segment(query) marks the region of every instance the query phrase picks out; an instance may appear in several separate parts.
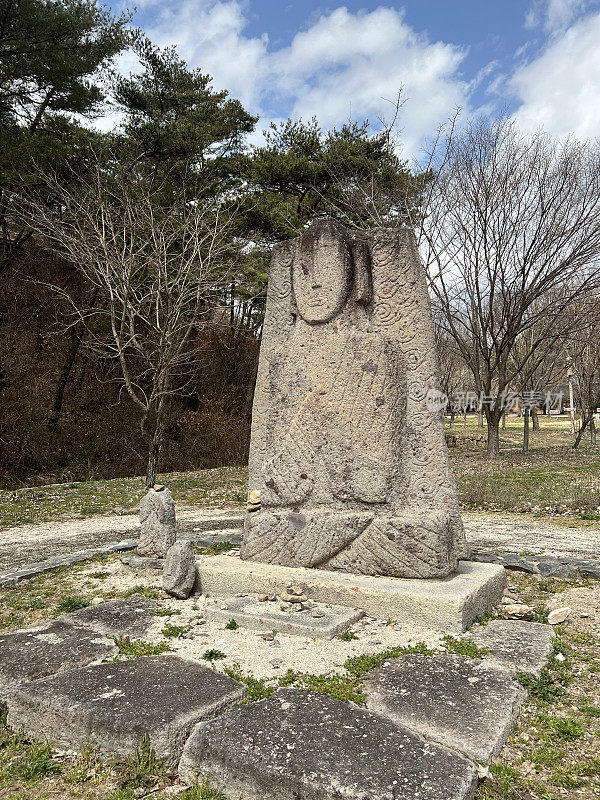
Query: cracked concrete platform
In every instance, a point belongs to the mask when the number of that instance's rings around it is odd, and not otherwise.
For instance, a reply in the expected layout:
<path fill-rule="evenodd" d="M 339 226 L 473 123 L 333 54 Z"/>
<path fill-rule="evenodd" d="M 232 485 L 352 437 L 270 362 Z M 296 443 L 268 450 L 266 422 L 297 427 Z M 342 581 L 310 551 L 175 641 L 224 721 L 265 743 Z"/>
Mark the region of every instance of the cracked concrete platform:
<path fill-rule="evenodd" d="M 328 696 L 294 689 L 278 690 L 269 700 L 242 706 L 211 722 L 199 724 L 186 744 L 179 766 L 180 777 L 189 784 L 210 775 L 211 783 L 232 798 L 242 797 L 246 800 L 352 800 L 468 800 L 472 799 L 477 783 L 477 768 L 469 760 L 350 703 L 343 703 Z"/>
<path fill-rule="evenodd" d="M 476 761 L 487 762 L 502 749 L 527 694 L 524 688 L 503 671 L 487 667 L 477 660 L 455 655 L 426 656 L 422 655 L 409 655 L 388 662 L 373 673 L 365 685 L 368 709 L 382 715 L 395 724 L 403 725 L 427 737 L 463 753 Z"/>
<path fill-rule="evenodd" d="M 246 690 L 242 684 L 205 666 L 170 655 L 118 662 L 104 663 L 59 674 L 13 687 L 7 694 L 8 724 L 15 730 L 23 729 L 32 738 L 47 739 L 65 747 L 79 749 L 88 742 L 94 744 L 102 754 L 109 756 L 131 756 L 147 733 L 158 758 L 166 758 L 171 767 L 176 763 L 195 724 L 221 713 L 243 698 Z"/>
<path fill-rule="evenodd" d="M 70 624 L 64 617 L 45 625 L 20 630 L 0 635 L 0 697 L 5 697 L 11 687 L 24 682 L 83 666 L 118 654 L 118 649 L 113 640 L 96 631 Z"/>
<path fill-rule="evenodd" d="M 480 648 L 490 650 L 483 657 L 482 664 L 507 670 L 513 674 L 521 673 L 538 678 L 552 655 L 555 633 L 550 625 L 513 620 L 493 620 L 482 626 L 475 626 L 463 637 L 473 642 Z"/>

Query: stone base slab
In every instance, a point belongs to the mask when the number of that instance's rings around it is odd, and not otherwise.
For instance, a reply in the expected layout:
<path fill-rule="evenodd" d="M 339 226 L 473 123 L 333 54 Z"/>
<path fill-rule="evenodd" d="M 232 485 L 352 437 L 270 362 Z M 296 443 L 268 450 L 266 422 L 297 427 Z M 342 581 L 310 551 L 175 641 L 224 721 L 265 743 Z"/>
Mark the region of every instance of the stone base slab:
<path fill-rule="evenodd" d="M 462 633 L 478 617 L 483 615 L 501 600 L 506 580 L 504 568 L 498 565 L 461 561 L 455 574 L 445 579 L 405 579 L 377 577 L 303 568 L 294 568 L 241 560 L 237 555 L 202 556 L 197 561 L 201 593 L 211 596 L 228 597 L 240 593 L 282 593 L 291 582 L 301 583 L 310 599 L 319 602 L 359 609 L 373 617 L 450 633 Z"/>
<path fill-rule="evenodd" d="M 280 610 L 278 603 L 260 602 L 256 598 L 239 597 L 231 597 L 223 603 L 207 608 L 204 613 L 205 619 L 220 621 L 226 623 L 233 619 L 240 627 L 266 632 L 275 631 L 282 633 L 329 639 L 344 632 L 364 615 L 363 611 L 337 606 L 327 606 L 286 611 Z"/>

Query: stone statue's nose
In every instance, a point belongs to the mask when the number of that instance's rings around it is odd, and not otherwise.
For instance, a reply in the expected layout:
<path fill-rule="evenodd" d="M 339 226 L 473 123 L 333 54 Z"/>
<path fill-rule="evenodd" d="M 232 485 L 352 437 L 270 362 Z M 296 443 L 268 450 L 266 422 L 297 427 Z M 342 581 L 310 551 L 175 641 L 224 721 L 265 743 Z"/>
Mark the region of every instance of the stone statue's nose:
<path fill-rule="evenodd" d="M 311 283 L 311 288 L 315 289 L 319 289 L 322 288 L 322 283 L 314 277 Z"/>

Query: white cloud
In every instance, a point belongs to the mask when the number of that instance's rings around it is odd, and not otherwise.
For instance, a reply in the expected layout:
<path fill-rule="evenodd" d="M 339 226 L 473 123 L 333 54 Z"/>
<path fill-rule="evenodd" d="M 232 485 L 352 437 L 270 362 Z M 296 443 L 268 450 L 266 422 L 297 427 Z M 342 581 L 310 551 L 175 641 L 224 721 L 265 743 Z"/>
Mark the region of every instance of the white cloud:
<path fill-rule="evenodd" d="M 544 51 L 534 60 L 518 69 L 508 83 L 509 87 L 522 103 L 514 115 L 515 120 L 524 130 L 531 131 L 542 129 L 551 134 L 560 137 L 574 135 L 580 138 L 595 138 L 600 136 L 600 25 L 600 14 L 593 14 L 580 20 L 559 35 L 552 38 Z"/>
<path fill-rule="evenodd" d="M 271 119 L 288 115 L 307 118 L 316 115 L 323 125 L 329 127 L 346 121 L 351 113 L 353 119 L 390 117 L 399 89 L 403 90 L 402 137 L 405 153 L 410 156 L 418 152 L 419 144 L 460 106 L 467 106 L 469 87 L 460 77 L 459 68 L 467 52 L 451 44 L 430 41 L 407 24 L 401 11 L 381 7 L 371 12 L 352 13 L 342 6 L 322 16 L 307 29 L 296 34 L 289 46 L 278 50 L 269 49 L 268 36 L 246 36 L 246 6 L 236 0 L 166 0 L 159 6 L 148 0 L 152 23 L 145 27 L 152 41 L 162 46 L 174 44 L 189 64 L 212 74 L 216 88 L 226 88 L 252 112 L 262 114 L 259 126 L 266 127 Z"/>
<path fill-rule="evenodd" d="M 526 27 L 533 28 L 542 25 L 547 33 L 554 34 L 562 32 L 575 20 L 593 6 L 599 5 L 597 0 L 536 0 L 526 15 Z"/>
<path fill-rule="evenodd" d="M 246 24 L 241 4 L 235 0 L 216 2 L 209 0 L 185 0 L 177 2 L 163 2 L 154 23 L 146 29 L 149 37 L 158 46 L 176 45 L 179 53 L 192 67 L 198 67 L 212 76 L 215 88 L 228 89 L 231 95 L 238 98 L 247 107 L 256 107 L 267 70 L 267 36 L 257 37 L 247 37 L 242 34 Z"/>

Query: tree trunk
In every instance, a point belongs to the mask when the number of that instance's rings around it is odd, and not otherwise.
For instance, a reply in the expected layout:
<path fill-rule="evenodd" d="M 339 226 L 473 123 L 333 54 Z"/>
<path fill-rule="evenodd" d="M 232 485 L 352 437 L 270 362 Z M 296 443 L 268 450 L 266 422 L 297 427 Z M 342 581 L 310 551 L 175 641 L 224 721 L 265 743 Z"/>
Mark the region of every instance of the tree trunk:
<path fill-rule="evenodd" d="M 590 411 L 584 414 L 583 417 L 581 426 L 577 434 L 573 445 L 573 449 L 577 449 L 579 445 L 585 431 L 588 426 L 593 419 L 593 409 L 590 409 Z"/>
<path fill-rule="evenodd" d="M 70 346 L 60 375 L 55 390 L 52 409 L 47 422 L 47 428 L 54 428 L 59 422 L 63 407 L 65 390 L 81 344 L 83 339 L 84 329 L 82 325 L 80 329 L 74 328 Z"/>
<path fill-rule="evenodd" d="M 506 426 L 506 419 L 507 415 L 506 412 L 503 412 L 502 415 L 502 429 L 505 430 Z"/>
<path fill-rule="evenodd" d="M 538 413 L 537 409 L 532 409 L 531 411 L 531 415 L 533 426 L 533 431 L 535 432 L 540 430 L 539 416 Z"/>
<path fill-rule="evenodd" d="M 451 430 L 454 426 L 455 416 L 455 412 L 456 411 L 452 410 L 450 412 L 450 421 L 449 426 Z"/>
<path fill-rule="evenodd" d="M 478 420 L 478 428 L 483 428 L 483 419 L 484 415 L 482 410 L 479 411 Z"/>
<path fill-rule="evenodd" d="M 595 421 L 593 415 L 592 418 L 590 422 L 590 435 L 591 443 L 592 445 L 596 445 L 597 436 L 596 427 Z"/>
<path fill-rule="evenodd" d="M 160 470 L 166 425 L 166 393 L 170 381 L 166 380 L 160 393 L 156 408 L 156 416 L 154 433 L 149 447 L 146 480 L 146 487 L 151 488 L 157 481 L 157 477 Z"/>
<path fill-rule="evenodd" d="M 487 451 L 488 457 L 492 459 L 500 457 L 499 434 L 499 429 L 501 414 L 502 412 L 497 409 L 487 408 L 486 406 L 485 412 L 487 424 Z"/>
<path fill-rule="evenodd" d="M 529 426 L 530 416 L 530 411 L 529 407 L 525 407 L 523 416 L 524 420 L 523 438 L 523 442 L 522 449 L 525 454 L 529 451 L 529 440 L 530 430 Z"/>

